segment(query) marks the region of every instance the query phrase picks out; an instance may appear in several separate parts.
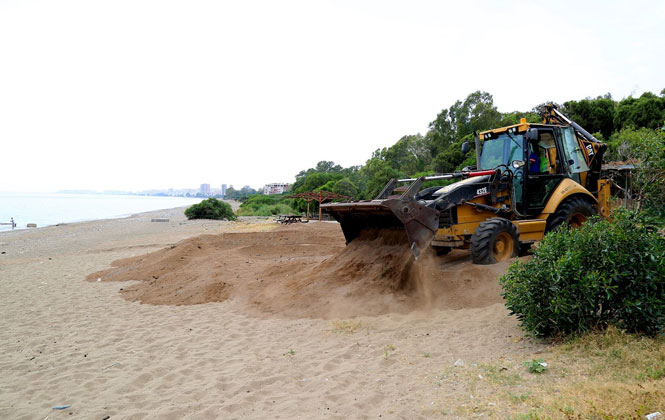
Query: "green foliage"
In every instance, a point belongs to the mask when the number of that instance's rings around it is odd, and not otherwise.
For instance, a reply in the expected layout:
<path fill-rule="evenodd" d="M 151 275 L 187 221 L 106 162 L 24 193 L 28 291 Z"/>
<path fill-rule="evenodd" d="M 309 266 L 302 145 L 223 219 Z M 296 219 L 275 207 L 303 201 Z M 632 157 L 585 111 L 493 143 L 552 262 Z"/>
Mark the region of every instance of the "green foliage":
<path fill-rule="evenodd" d="M 360 171 L 362 176 L 364 176 L 366 180 L 365 190 L 362 195 L 364 199 L 372 199 L 380 192 L 390 179 L 395 178 L 400 178 L 404 176 L 399 170 L 393 167 L 387 162 L 383 158 L 377 151 L 371 159 L 367 161 L 365 165 Z"/>
<path fill-rule="evenodd" d="M 562 111 L 566 115 L 591 133 L 600 132 L 605 137 L 609 137 L 614 130 L 614 123 L 617 105 L 612 99 L 609 93 L 603 97 L 599 97 L 595 99 L 586 99 L 579 101 L 568 101 L 563 104 Z"/>
<path fill-rule="evenodd" d="M 248 209 L 255 210 L 265 205 L 272 205 L 276 203 L 276 198 L 282 196 L 270 195 L 260 195 L 256 195 L 249 197 L 246 201 L 241 204 L 240 209 Z"/>
<path fill-rule="evenodd" d="M 431 153 L 426 140 L 421 134 L 406 136 L 402 137 L 399 141 L 389 148 L 385 148 L 380 151 L 380 157 L 388 163 L 392 167 L 396 169 L 400 172 L 408 175 L 424 170 L 428 167 L 431 160 Z"/>
<path fill-rule="evenodd" d="M 528 369 L 530 373 L 535 374 L 539 374 L 544 373 L 547 369 L 547 365 L 548 364 L 543 361 L 543 359 L 538 358 L 540 359 L 533 359 L 533 360 L 529 362 L 525 362 L 524 364 Z"/>
<path fill-rule="evenodd" d="M 265 205 L 260 207 L 254 211 L 253 215 L 258 216 L 266 216 L 289 215 L 294 214 L 294 210 L 289 206 L 285 204 L 281 203 L 279 204 L 269 205 Z"/>
<path fill-rule="evenodd" d="M 658 129 L 662 128 L 665 120 L 665 97 L 661 96 L 657 96 L 649 92 L 646 92 L 638 98 L 634 98 L 630 97 L 623 100 L 618 103 L 616 113 L 614 119 L 614 126 L 615 130 L 619 130 L 630 127 L 635 128 L 643 127 L 653 129 Z"/>
<path fill-rule="evenodd" d="M 526 119 L 528 123 L 540 123 L 542 120 L 540 116 L 535 112 L 522 112 L 514 111 L 514 112 L 502 114 L 502 118 L 499 126 L 506 126 L 518 124 L 520 123 L 522 118 Z M 491 128 L 497 128 L 495 127 L 488 127 Z"/>
<path fill-rule="evenodd" d="M 272 216 L 284 214 L 292 214 L 295 212 L 287 203 L 292 200 L 284 198 L 284 195 L 256 195 L 248 198 L 241 206 L 237 213 L 241 216 Z"/>
<path fill-rule="evenodd" d="M 632 175 L 632 184 L 638 211 L 643 208 L 650 213 L 661 217 L 665 216 L 665 132 L 642 128 L 637 130 L 628 128 L 614 134 L 608 142 L 611 156 L 616 160 L 634 162 L 637 166 Z"/>
<path fill-rule="evenodd" d="M 650 225 L 642 215 L 620 209 L 613 212 L 611 221 L 594 219 L 575 230 L 560 229 L 545 236 L 531 259 L 525 262 L 515 261 L 501 280 L 506 306 L 520 321 L 522 328 L 536 336 L 552 336 L 560 334 L 573 334 L 613 325 L 631 332 L 640 332 L 652 335 L 660 333 L 665 326 L 665 239 Z"/>
<path fill-rule="evenodd" d="M 246 200 L 250 197 L 258 194 L 262 194 L 262 190 L 255 190 L 249 187 L 250 186 L 246 186 L 241 189 L 237 190 L 231 187 L 227 189 L 224 198 L 229 199 L 237 200 L 242 202 Z"/>
<path fill-rule="evenodd" d="M 315 191 L 325 191 L 332 192 L 333 189 L 335 185 L 338 181 L 336 180 L 331 180 L 313 190 Z"/>
<path fill-rule="evenodd" d="M 430 130 L 426 136 L 429 140 L 432 156 L 436 156 L 448 149 L 451 144 L 476 131 L 480 131 L 501 126 L 502 114 L 494 107 L 492 95 L 486 92 L 478 91 L 472 93 L 463 101 L 458 101 L 449 108 L 442 110 L 430 124 Z"/>
<path fill-rule="evenodd" d="M 316 188 L 324 184 L 334 178 L 338 179 L 342 177 L 342 173 L 349 171 L 353 168 L 345 169 L 331 161 L 319 161 L 315 167 L 299 172 L 296 176 L 296 181 L 292 187 L 292 190 L 296 193 L 308 191 L 312 191 Z"/>
<path fill-rule="evenodd" d="M 335 183 L 333 187 L 332 192 L 336 194 L 339 194 L 351 197 L 355 197 L 358 193 L 357 187 L 348 178 L 344 178 L 339 180 Z"/>
<path fill-rule="evenodd" d="M 226 220 L 237 220 L 230 205 L 229 204 L 214 198 L 210 198 L 205 200 L 204 200 L 197 204 L 191 206 L 185 210 L 185 214 L 188 219 L 203 219 Z"/>

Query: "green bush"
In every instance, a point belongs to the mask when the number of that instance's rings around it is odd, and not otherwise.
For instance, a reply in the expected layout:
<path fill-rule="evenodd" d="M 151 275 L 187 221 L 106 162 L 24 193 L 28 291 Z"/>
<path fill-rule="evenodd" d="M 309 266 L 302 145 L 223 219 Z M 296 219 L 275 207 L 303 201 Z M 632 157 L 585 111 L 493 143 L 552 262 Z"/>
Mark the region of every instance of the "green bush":
<path fill-rule="evenodd" d="M 214 198 L 210 198 L 205 200 L 204 200 L 197 204 L 191 206 L 185 210 L 185 214 L 188 219 L 200 219 L 231 220 L 237 220 L 230 205 L 229 204 Z"/>
<path fill-rule="evenodd" d="M 294 210 L 289 206 L 285 204 L 277 204 L 273 205 L 268 205 L 262 206 L 254 212 L 254 216 L 268 216 L 285 215 L 289 215 L 294 214 Z"/>
<path fill-rule="evenodd" d="M 257 195 L 251 197 L 245 202 L 241 206 L 237 213 L 239 216 L 273 216 L 283 214 L 294 214 L 294 210 L 287 203 L 293 200 L 283 198 L 285 197 L 278 195 L 265 196 L 263 195 Z"/>
<path fill-rule="evenodd" d="M 524 262 L 516 261 L 501 279 L 506 306 L 519 320 L 523 328 L 532 335 L 544 337 L 579 333 L 612 325 L 630 332 L 640 332 L 652 335 L 662 332 L 665 325 L 665 238 L 640 214 L 620 209 L 612 213 L 611 221 L 594 218 L 580 228 L 571 230 L 563 228 L 547 235 L 537 248 L 532 258 Z"/>
<path fill-rule="evenodd" d="M 275 196 L 260 195 L 256 195 L 249 198 L 241 204 L 240 208 L 236 214 L 243 216 L 255 216 L 258 209 L 264 206 L 274 205 L 276 202 Z"/>
<path fill-rule="evenodd" d="M 280 196 L 270 195 L 265 195 L 259 194 L 261 195 L 250 196 L 246 201 L 241 204 L 241 209 L 249 209 L 253 211 L 256 210 L 262 206 L 267 205 L 271 205 L 276 203 L 276 198 Z"/>

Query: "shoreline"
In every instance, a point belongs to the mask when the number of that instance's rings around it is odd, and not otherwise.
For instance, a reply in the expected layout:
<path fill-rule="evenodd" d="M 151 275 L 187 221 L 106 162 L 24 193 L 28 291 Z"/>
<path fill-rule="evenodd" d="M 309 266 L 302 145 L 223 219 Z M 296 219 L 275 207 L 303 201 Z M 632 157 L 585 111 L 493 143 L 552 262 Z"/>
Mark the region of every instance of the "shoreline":
<path fill-rule="evenodd" d="M 181 206 L 135 213 L 123 214 L 118 216 L 114 216 L 95 219 L 87 219 L 68 222 L 61 222 L 54 224 L 32 227 L 18 227 L 14 229 L 0 230 L 0 237 L 15 232 L 27 232 L 48 228 L 74 225 L 78 224 L 96 222 L 100 222 L 138 217 L 144 217 L 151 215 L 155 218 L 167 217 L 166 215 L 179 215 L 178 210 L 184 218 L 184 212 L 190 205 L 185 206 Z M 240 203 L 234 200 L 221 200 L 230 204 L 235 212 L 239 208 Z"/>
<path fill-rule="evenodd" d="M 37 224 L 36 228 L 116 218 L 122 218 L 145 212 L 164 210 L 182 207 L 187 207 L 200 202 L 201 198 L 144 196 L 92 195 L 60 194 L 52 193 L 6 193 L 0 195 L 0 221 L 8 223 L 11 217 L 16 221 L 17 226 L 14 230 L 35 229 L 26 225 L 31 224 Z M 12 231 L 11 226 L 0 226 L 0 234 L 5 232 Z"/>
<path fill-rule="evenodd" d="M 70 222 L 62 222 L 54 224 L 34 227 L 19 227 L 9 230 L 0 230 L 0 236 L 17 232 L 32 232 L 48 228 L 77 225 L 82 224 L 98 222 L 105 222 L 115 220 L 126 219 L 138 217 L 145 217 L 151 215 L 164 214 L 165 211 L 171 214 L 180 210 L 181 210 L 184 217 L 184 210 L 190 206 L 180 206 L 182 207 L 177 207 L 136 213 L 120 215 L 120 216 L 107 217 L 96 219 L 92 219 L 78 220 Z"/>

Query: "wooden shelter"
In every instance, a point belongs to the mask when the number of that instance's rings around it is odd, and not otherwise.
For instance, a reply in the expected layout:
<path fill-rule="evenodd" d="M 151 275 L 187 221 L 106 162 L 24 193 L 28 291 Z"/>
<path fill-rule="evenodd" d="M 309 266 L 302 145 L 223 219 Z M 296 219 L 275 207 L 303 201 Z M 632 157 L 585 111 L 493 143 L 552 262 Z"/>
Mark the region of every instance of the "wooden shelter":
<path fill-rule="evenodd" d="M 311 191 L 313 192 L 308 192 L 297 194 L 287 196 L 286 198 L 297 198 L 305 200 L 307 203 L 307 221 L 310 217 L 310 201 L 317 201 L 319 205 L 319 221 L 323 220 L 322 219 L 322 212 L 320 206 L 323 202 L 331 200 L 348 200 L 352 197 L 347 196 L 326 191 Z"/>

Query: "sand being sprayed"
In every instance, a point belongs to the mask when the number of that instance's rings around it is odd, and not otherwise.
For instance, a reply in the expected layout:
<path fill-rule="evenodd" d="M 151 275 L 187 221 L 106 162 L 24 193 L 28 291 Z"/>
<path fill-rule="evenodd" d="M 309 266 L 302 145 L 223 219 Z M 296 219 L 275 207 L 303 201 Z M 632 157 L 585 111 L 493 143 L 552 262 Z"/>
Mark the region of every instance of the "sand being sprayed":
<path fill-rule="evenodd" d="M 207 235 L 182 241 L 171 247 L 142 256 L 114 262 L 111 269 L 89 275 L 88 280 L 118 281 L 137 280 L 141 282 L 122 288 L 123 296 L 130 300 L 153 304 L 183 305 L 231 300 L 241 309 L 256 315 L 275 315 L 287 317 L 342 318 L 362 315 L 371 316 L 393 312 L 404 313 L 419 309 L 456 309 L 482 307 L 501 302 L 498 278 L 505 270 L 507 265 L 479 266 L 472 264 L 466 251 L 455 251 L 444 257 L 436 257 L 431 250 L 424 251 L 418 261 L 414 261 L 402 230 L 364 231 L 359 237 L 346 247 L 338 224 L 314 223 L 308 225 L 283 227 L 271 232 Z"/>

